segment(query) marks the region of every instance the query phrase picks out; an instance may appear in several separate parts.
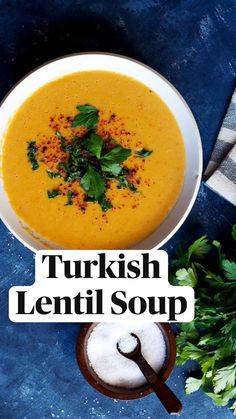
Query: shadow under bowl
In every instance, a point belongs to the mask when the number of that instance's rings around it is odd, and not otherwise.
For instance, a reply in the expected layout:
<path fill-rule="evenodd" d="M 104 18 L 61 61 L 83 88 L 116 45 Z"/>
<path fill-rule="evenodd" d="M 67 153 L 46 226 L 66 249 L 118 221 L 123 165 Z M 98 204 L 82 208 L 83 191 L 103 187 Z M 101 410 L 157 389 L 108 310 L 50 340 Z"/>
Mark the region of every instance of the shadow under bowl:
<path fill-rule="evenodd" d="M 78 364 L 83 375 L 89 384 L 102 394 L 114 399 L 131 400 L 141 398 L 153 392 L 152 387 L 148 384 L 134 388 L 116 387 L 108 384 L 101 380 L 101 379 L 94 371 L 90 364 L 87 353 L 87 342 L 92 331 L 99 323 L 87 323 L 82 328 L 77 340 L 76 353 Z M 167 323 L 156 323 L 162 332 L 166 343 L 166 358 L 163 366 L 158 374 L 164 382 L 168 378 L 174 368 L 176 356 L 176 344 L 174 332 L 172 331 L 171 326 Z"/>

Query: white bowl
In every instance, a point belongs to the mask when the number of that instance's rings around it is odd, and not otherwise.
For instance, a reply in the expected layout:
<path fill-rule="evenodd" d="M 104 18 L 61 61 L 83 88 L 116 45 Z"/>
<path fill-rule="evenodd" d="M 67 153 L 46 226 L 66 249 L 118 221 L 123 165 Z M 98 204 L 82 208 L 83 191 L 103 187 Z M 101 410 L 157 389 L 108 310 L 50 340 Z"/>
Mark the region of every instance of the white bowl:
<path fill-rule="evenodd" d="M 154 70 L 141 63 L 129 58 L 107 53 L 84 53 L 72 55 L 57 59 L 40 67 L 21 80 L 8 94 L 0 106 L 0 160 L 2 156 L 2 150 L 4 139 L 4 134 L 11 118 L 24 101 L 39 88 L 49 82 L 72 73 L 88 70 L 106 70 L 130 76 L 146 85 L 160 96 L 175 116 L 183 137 L 186 154 L 186 171 L 182 190 L 176 204 L 164 221 L 151 235 L 133 247 L 137 249 L 151 249 L 155 247 L 160 247 L 170 239 L 183 223 L 190 211 L 196 198 L 201 179 L 202 167 L 202 150 L 200 136 L 196 122 L 188 106 L 180 94 L 167 80 Z M 2 175 L 0 181 L 0 214 L 3 221 L 11 232 L 26 246 L 33 251 L 45 248 L 43 237 L 40 242 L 29 234 L 12 208 L 4 188 Z M 51 244 L 52 249 L 58 247 Z"/>

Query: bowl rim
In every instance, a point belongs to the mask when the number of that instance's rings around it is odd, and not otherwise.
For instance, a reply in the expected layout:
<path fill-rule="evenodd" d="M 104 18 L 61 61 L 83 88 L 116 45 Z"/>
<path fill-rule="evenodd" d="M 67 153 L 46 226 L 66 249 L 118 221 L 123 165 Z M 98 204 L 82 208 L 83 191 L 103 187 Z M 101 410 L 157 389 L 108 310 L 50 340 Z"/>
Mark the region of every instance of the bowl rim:
<path fill-rule="evenodd" d="M 76 356 L 78 365 L 83 376 L 90 385 L 99 392 L 108 397 L 121 400 L 132 400 L 142 398 L 153 392 L 151 385 L 147 384 L 139 387 L 133 388 L 116 387 L 105 383 L 100 379 L 89 364 L 86 348 L 87 341 L 92 331 L 100 322 L 95 322 L 93 323 L 89 323 L 83 324 L 82 329 L 81 329 L 77 338 L 76 349 Z M 174 369 L 176 357 L 176 344 L 175 335 L 169 323 L 154 322 L 161 330 L 165 340 L 167 351 L 167 355 L 165 363 L 160 372 L 161 378 L 166 381 Z"/>
<path fill-rule="evenodd" d="M 198 168 L 194 186 L 191 194 L 191 198 L 188 203 L 184 211 L 175 225 L 164 238 L 160 240 L 157 244 L 152 242 L 153 247 L 149 247 L 149 250 L 156 248 L 160 248 L 170 240 L 182 225 L 191 211 L 197 196 L 201 183 L 203 167 L 203 153 L 200 133 L 196 121 L 192 112 L 186 101 L 174 85 L 155 69 L 140 61 L 125 55 L 107 52 L 97 51 L 86 51 L 84 52 L 76 52 L 51 59 L 34 68 L 16 82 L 2 99 L 0 103 L 0 113 L 2 106 L 6 100 L 16 88 L 19 85 L 32 74 L 44 67 L 50 64 L 61 60 L 78 56 L 84 56 L 88 55 L 114 57 L 130 61 L 140 66 L 145 68 L 161 79 L 178 97 L 178 98 L 182 103 L 191 120 L 193 128 L 195 132 L 195 138 L 198 154 Z M 14 230 L 1 212 L 1 204 L 0 206 L 0 218 L 11 233 L 26 247 L 34 253 L 38 250 L 24 238 Z M 156 232 L 156 228 L 151 234 L 136 244 L 132 245 L 131 249 L 143 249 L 142 243 L 151 237 Z M 26 236 L 30 236 L 33 241 L 44 245 L 44 238 L 39 239 L 35 236 L 28 232 Z M 162 222 L 157 228 L 158 229 L 166 219 L 167 219 L 174 209 L 179 199 L 179 196 L 174 206 Z M 17 217 L 19 218 L 15 211 L 13 210 Z M 49 82 L 46 80 L 45 85 Z M 60 248 L 58 245 L 56 248 Z"/>

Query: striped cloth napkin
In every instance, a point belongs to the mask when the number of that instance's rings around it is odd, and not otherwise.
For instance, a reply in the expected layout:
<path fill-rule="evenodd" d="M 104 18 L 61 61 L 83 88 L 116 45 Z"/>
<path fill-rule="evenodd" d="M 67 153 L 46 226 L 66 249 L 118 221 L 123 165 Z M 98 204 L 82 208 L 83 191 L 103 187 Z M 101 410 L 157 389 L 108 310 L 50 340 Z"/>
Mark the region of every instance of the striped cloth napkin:
<path fill-rule="evenodd" d="M 204 174 L 204 179 L 206 180 L 206 184 L 212 189 L 234 205 L 236 205 L 236 87 L 228 108 L 214 148 L 209 162 Z"/>

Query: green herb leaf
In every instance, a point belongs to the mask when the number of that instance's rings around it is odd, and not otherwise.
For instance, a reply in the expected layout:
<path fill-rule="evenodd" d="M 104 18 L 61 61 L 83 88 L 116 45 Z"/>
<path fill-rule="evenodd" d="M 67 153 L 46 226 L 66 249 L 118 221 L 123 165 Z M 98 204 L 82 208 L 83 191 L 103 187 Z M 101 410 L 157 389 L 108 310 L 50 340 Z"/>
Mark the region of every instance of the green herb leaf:
<path fill-rule="evenodd" d="M 119 164 L 126 160 L 131 154 L 131 150 L 118 145 L 119 146 L 116 146 L 109 152 L 101 157 L 100 161 L 101 165 L 106 164 L 106 165 L 111 164 L 109 165 L 115 164 Z"/>
<path fill-rule="evenodd" d="M 236 224 L 234 224 L 232 228 L 232 236 L 235 241 L 236 239 Z"/>
<path fill-rule="evenodd" d="M 104 213 L 105 212 L 109 210 L 109 209 L 113 208 L 112 204 L 111 204 L 110 200 L 106 199 L 106 197 L 104 193 L 98 200 L 98 202 L 101 207 Z"/>
<path fill-rule="evenodd" d="M 81 178 L 80 182 L 81 186 L 85 191 L 89 197 L 94 198 L 97 200 L 104 194 L 105 190 L 105 181 L 103 177 L 94 169 L 93 169 L 91 165 L 89 165 L 87 170 L 83 177 Z"/>
<path fill-rule="evenodd" d="M 120 164 L 121 163 L 127 159 L 131 154 L 131 150 L 129 149 L 123 148 L 123 147 L 119 145 L 120 146 L 115 146 L 111 151 L 101 157 L 100 160 L 101 167 L 103 171 L 112 173 L 116 178 L 121 172 L 122 170 Z"/>
<path fill-rule="evenodd" d="M 222 245 L 221 244 L 219 241 L 215 240 L 213 240 L 212 242 L 212 246 L 213 244 L 217 249 L 221 250 Z"/>
<path fill-rule="evenodd" d="M 58 196 L 59 194 L 60 196 L 60 191 L 56 189 L 52 189 L 54 190 L 48 190 L 47 193 L 49 199 L 52 199 Z"/>
<path fill-rule="evenodd" d="M 39 167 L 38 160 L 37 162 L 36 155 L 37 149 L 36 142 L 34 141 L 29 141 L 28 144 L 27 150 L 28 150 L 27 154 L 28 158 L 29 162 L 30 160 L 32 170 L 37 170 Z"/>
<path fill-rule="evenodd" d="M 201 387 L 202 383 L 202 379 L 198 379 L 191 377 L 189 377 L 186 381 L 186 387 L 185 385 L 186 394 L 190 394 L 196 391 Z"/>
<path fill-rule="evenodd" d="M 226 259 L 225 259 L 221 261 L 221 265 L 224 271 L 226 278 L 230 280 L 236 280 L 236 263 L 234 262 L 232 262 Z"/>
<path fill-rule="evenodd" d="M 223 399 L 227 401 L 227 403 L 230 399 L 235 398 L 236 398 L 236 387 L 232 388 L 230 388 L 230 389 L 223 392 L 222 395 Z"/>
<path fill-rule="evenodd" d="M 236 400 L 230 408 L 232 411 L 233 409 L 233 414 L 236 415 Z"/>
<path fill-rule="evenodd" d="M 85 198 L 85 202 L 93 202 L 94 203 L 98 201 L 94 198 L 87 196 Z"/>
<path fill-rule="evenodd" d="M 80 105 L 76 107 L 79 112 L 75 117 L 73 121 L 71 126 L 74 127 L 78 127 L 82 126 L 89 129 L 96 127 L 98 123 L 98 109 L 91 105 L 87 104 L 85 105 Z"/>
<path fill-rule="evenodd" d="M 213 370 L 215 366 L 215 359 L 214 357 L 210 357 L 208 358 L 204 361 L 201 364 L 201 368 L 203 373 L 205 373 L 209 371 L 209 370 Z"/>
<path fill-rule="evenodd" d="M 88 104 L 83 104 L 85 105 L 78 105 L 77 104 L 76 109 L 82 113 L 86 113 L 99 111 L 98 110 L 98 109 L 92 105 Z"/>
<path fill-rule="evenodd" d="M 63 137 L 60 131 L 56 131 L 57 138 L 58 137 L 60 140 L 61 145 L 60 143 L 61 149 L 62 151 L 66 152 L 70 150 L 70 146 L 67 142 L 65 138 L 66 137 Z"/>
<path fill-rule="evenodd" d="M 73 191 L 69 190 L 67 192 L 67 203 L 64 205 L 73 205 L 73 199 L 72 201 L 73 195 Z"/>
<path fill-rule="evenodd" d="M 218 393 L 225 389 L 227 387 L 234 387 L 235 383 L 236 373 L 236 364 L 233 364 L 226 367 L 222 368 L 217 371 L 213 381 L 214 383 L 214 392 Z"/>
<path fill-rule="evenodd" d="M 88 163 L 87 156 L 83 155 L 82 152 L 80 140 L 78 137 L 75 137 L 72 142 L 72 143 L 67 146 L 68 155 L 67 160 L 68 161 L 63 161 L 58 164 L 58 168 L 63 170 L 64 171 L 66 176 L 65 175 L 64 179 L 66 182 L 70 182 L 77 179 L 80 179 L 82 175 L 86 169 L 88 165 Z"/>
<path fill-rule="evenodd" d="M 122 176 L 117 179 L 119 183 L 117 187 L 119 188 L 117 189 L 124 188 L 125 188 L 125 187 L 129 189 L 133 192 L 136 192 L 137 190 L 137 188 L 124 177 Z"/>
<path fill-rule="evenodd" d="M 74 170 L 76 171 L 69 170 L 68 174 L 67 175 L 64 180 L 66 181 L 64 182 L 72 182 L 70 181 L 81 179 L 81 172 L 78 170 Z"/>
<path fill-rule="evenodd" d="M 96 134 L 92 132 L 90 135 L 90 137 L 85 139 L 82 143 L 82 146 L 87 150 L 93 154 L 99 159 L 101 155 L 102 147 L 104 143 L 102 139 Z"/>
<path fill-rule="evenodd" d="M 209 243 L 207 238 L 205 237 L 207 236 L 202 236 L 193 243 L 188 249 L 188 257 L 189 259 L 194 256 L 196 258 L 200 259 L 204 258 L 205 255 L 208 254 L 212 247 Z"/>
<path fill-rule="evenodd" d="M 208 354 L 206 351 L 189 342 L 187 342 L 186 346 L 183 348 L 180 355 L 181 355 L 182 360 L 185 360 L 185 362 L 189 360 L 194 360 L 200 363 L 201 362 L 206 359 L 206 358 Z"/>
<path fill-rule="evenodd" d="M 94 198 L 90 198 L 92 197 L 87 196 L 85 200 L 87 202 L 91 202 L 95 203 L 97 202 L 101 207 L 103 211 L 104 212 L 105 212 L 110 209 L 114 207 L 112 205 L 110 201 L 111 200 L 106 199 L 106 198 L 105 194 L 101 195 L 97 200 Z"/>
<path fill-rule="evenodd" d="M 205 392 L 206 395 L 212 399 L 217 406 L 226 406 L 228 402 L 223 399 L 222 398 L 219 394 L 215 394 L 210 392 Z"/>
<path fill-rule="evenodd" d="M 52 179 L 53 178 L 60 178 L 61 176 L 62 175 L 58 172 L 52 172 L 48 170 L 46 171 L 48 176 L 48 177 Z"/>
<path fill-rule="evenodd" d="M 199 335 L 198 333 L 195 325 L 194 322 L 188 322 L 190 323 L 186 323 L 182 324 L 181 329 L 181 330 L 187 334 L 188 338 L 189 339 L 193 339 L 194 341 L 196 337 L 199 337 Z"/>
<path fill-rule="evenodd" d="M 104 172 L 108 172 L 113 174 L 116 178 L 119 175 L 122 169 L 120 165 L 117 163 L 112 163 L 104 161 L 102 162 L 101 163 L 101 167 Z"/>
<path fill-rule="evenodd" d="M 225 390 L 222 394 L 223 399 L 227 401 L 227 402 L 231 399 L 236 399 L 236 387 L 232 388 L 232 386 L 229 390 Z"/>
<path fill-rule="evenodd" d="M 177 254 L 175 259 L 173 259 L 172 263 L 172 267 L 175 269 L 181 268 L 182 266 L 186 266 L 186 268 L 189 264 L 188 254 L 183 247 L 183 246 L 180 245 L 178 249 Z M 175 286 L 175 281 L 174 284 Z"/>
<path fill-rule="evenodd" d="M 197 278 L 192 268 L 188 268 L 188 270 L 184 268 L 180 269 L 176 272 L 176 277 L 179 282 L 178 285 L 184 286 L 188 286 L 195 287 L 197 283 Z"/>
<path fill-rule="evenodd" d="M 138 151 L 137 151 L 133 154 L 139 157 L 144 158 L 145 158 L 151 155 L 153 152 L 154 151 L 143 148 L 142 150 Z"/>
<path fill-rule="evenodd" d="M 233 342 L 235 335 L 236 337 L 236 319 L 232 319 L 221 328 L 221 333 L 225 334 L 232 339 Z M 223 339 L 225 340 L 225 336 Z"/>

